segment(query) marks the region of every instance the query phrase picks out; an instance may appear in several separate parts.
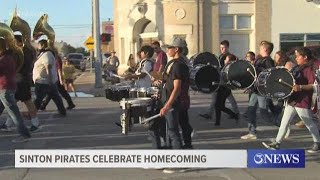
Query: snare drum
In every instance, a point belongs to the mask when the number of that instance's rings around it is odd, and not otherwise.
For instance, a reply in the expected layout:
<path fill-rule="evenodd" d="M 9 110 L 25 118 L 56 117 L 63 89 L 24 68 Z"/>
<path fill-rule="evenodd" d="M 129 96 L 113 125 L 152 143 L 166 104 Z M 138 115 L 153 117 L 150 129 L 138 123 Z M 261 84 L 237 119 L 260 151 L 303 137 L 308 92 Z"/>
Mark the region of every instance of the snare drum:
<path fill-rule="evenodd" d="M 152 106 L 151 108 L 152 103 L 152 99 L 150 98 L 127 98 L 129 99 L 124 99 L 119 102 L 120 103 L 120 107 L 124 110 L 126 109 L 126 104 L 130 103 L 130 113 L 132 117 L 137 117 L 138 117 L 139 121 L 133 123 L 140 123 L 144 118 L 149 117 L 152 110 Z M 136 119 L 138 118 L 134 118 Z"/>
<path fill-rule="evenodd" d="M 112 92 L 111 94 L 114 96 L 110 99 L 114 101 L 119 101 L 124 98 L 129 98 L 129 91 L 131 87 L 127 85 L 124 85 L 120 86 L 112 86 L 111 90 Z"/>
<path fill-rule="evenodd" d="M 129 91 L 129 98 L 137 98 L 138 97 L 137 94 L 137 88 L 131 88 Z"/>
<path fill-rule="evenodd" d="M 270 68 L 265 70 L 260 73 L 256 82 L 256 86 L 260 94 L 260 95 L 273 98 L 280 99 L 284 99 L 291 95 L 293 91 L 293 86 L 295 83 L 295 81 L 292 75 L 286 68 L 282 67 L 273 67 L 275 68 Z"/>
<path fill-rule="evenodd" d="M 139 98 L 143 97 L 147 97 L 147 88 L 145 87 L 140 87 L 142 88 L 138 88 L 137 93 L 137 97 Z"/>
<path fill-rule="evenodd" d="M 191 69 L 190 74 L 190 86 L 193 90 L 198 91 L 200 91 L 204 93 L 210 93 L 215 91 L 218 89 L 220 81 L 220 73 L 218 69 L 211 65 L 198 64 Z"/>
<path fill-rule="evenodd" d="M 255 69 L 248 61 L 244 60 L 238 60 L 226 65 L 222 70 L 221 74 L 222 80 L 225 84 L 227 86 L 231 89 L 242 89 L 251 87 L 254 83 L 257 77 Z"/>
<path fill-rule="evenodd" d="M 147 88 L 147 96 L 150 97 L 157 97 L 159 93 L 160 89 L 157 87 L 151 87 Z"/>

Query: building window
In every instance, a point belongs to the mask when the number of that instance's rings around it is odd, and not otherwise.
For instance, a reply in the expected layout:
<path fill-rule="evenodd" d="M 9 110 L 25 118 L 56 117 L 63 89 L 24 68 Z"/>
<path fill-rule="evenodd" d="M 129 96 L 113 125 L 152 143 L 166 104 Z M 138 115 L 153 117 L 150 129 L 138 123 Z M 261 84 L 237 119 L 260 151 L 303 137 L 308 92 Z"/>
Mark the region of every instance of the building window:
<path fill-rule="evenodd" d="M 220 29 L 238 30 L 243 30 L 243 29 L 247 30 L 252 28 L 251 23 L 251 16 L 249 15 L 221 15 L 220 18 Z"/>
<path fill-rule="evenodd" d="M 320 34 L 304 34 L 301 33 L 297 34 L 280 34 L 280 49 L 287 52 L 292 50 L 297 47 L 306 46 L 320 46 Z"/>
<path fill-rule="evenodd" d="M 251 29 L 251 17 L 249 16 L 238 15 L 237 18 L 237 29 Z"/>
<path fill-rule="evenodd" d="M 220 16 L 220 28 L 223 29 L 234 29 L 234 17 L 232 16 Z"/>

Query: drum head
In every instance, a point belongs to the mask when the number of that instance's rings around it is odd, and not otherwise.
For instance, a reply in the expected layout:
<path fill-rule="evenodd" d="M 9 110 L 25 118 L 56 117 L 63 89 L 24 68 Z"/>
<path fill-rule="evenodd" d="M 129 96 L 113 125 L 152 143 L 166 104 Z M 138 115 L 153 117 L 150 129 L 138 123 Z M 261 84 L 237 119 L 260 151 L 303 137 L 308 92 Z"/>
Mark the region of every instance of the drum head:
<path fill-rule="evenodd" d="M 264 86 L 258 86 L 258 89 L 261 94 L 269 97 L 279 99 L 283 99 L 287 97 L 293 92 L 293 88 L 292 87 L 295 83 L 293 76 L 289 73 L 287 69 L 283 68 L 273 68 L 268 70 L 270 71 L 266 77 L 264 81 L 263 79 L 259 74 L 258 83 L 262 83 L 260 82 L 265 81 Z M 262 73 L 262 76 L 265 76 L 266 73 Z"/>
<path fill-rule="evenodd" d="M 193 66 L 195 66 L 199 64 L 207 65 L 209 64 L 215 67 L 216 68 L 220 68 L 220 63 L 217 57 L 213 54 L 209 52 L 202 52 L 204 53 L 200 53 L 195 55 L 190 58 L 190 59 L 193 64 Z"/>
<path fill-rule="evenodd" d="M 236 88 L 241 89 L 248 88 L 254 84 L 256 77 L 256 73 L 255 68 L 247 61 L 243 60 L 239 60 L 237 61 L 236 61 L 231 64 L 227 65 L 225 70 L 223 70 L 223 73 L 226 74 L 226 78 L 223 78 L 225 82 L 226 79 L 228 81 L 225 83 L 229 83 Z"/>
<path fill-rule="evenodd" d="M 267 92 L 269 92 L 270 93 L 272 98 L 275 98 L 282 99 L 287 97 L 292 93 L 293 89 L 293 88 L 289 86 L 293 86 L 295 82 L 294 79 L 290 73 L 284 68 L 279 68 L 275 69 L 277 70 L 271 71 L 271 75 L 269 77 L 267 81 Z M 282 84 L 280 81 L 281 78 Z"/>
<path fill-rule="evenodd" d="M 210 65 L 206 65 L 208 66 L 196 67 L 196 71 L 194 77 L 191 77 L 195 79 L 191 79 L 191 84 L 193 84 L 196 86 L 191 86 L 192 89 L 198 91 L 198 90 L 204 93 L 210 93 L 216 90 L 219 86 L 220 78 L 220 74 L 218 70 L 214 67 Z"/>

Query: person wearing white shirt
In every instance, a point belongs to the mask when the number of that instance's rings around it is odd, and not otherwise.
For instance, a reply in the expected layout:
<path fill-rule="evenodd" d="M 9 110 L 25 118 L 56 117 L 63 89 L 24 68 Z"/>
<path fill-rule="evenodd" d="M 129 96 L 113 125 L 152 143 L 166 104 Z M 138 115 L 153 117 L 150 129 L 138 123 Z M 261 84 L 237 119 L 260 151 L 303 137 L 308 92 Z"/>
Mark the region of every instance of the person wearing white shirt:
<path fill-rule="evenodd" d="M 139 87 L 147 87 L 145 88 L 151 87 L 153 77 L 150 75 L 150 73 L 153 69 L 153 62 L 151 59 L 154 53 L 154 49 L 150 46 L 146 45 L 146 46 L 141 47 L 140 53 L 141 57 L 141 61 L 139 63 L 137 67 L 138 67 L 134 74 L 128 75 L 124 78 L 127 79 L 135 79 L 136 81 L 136 86 Z"/>

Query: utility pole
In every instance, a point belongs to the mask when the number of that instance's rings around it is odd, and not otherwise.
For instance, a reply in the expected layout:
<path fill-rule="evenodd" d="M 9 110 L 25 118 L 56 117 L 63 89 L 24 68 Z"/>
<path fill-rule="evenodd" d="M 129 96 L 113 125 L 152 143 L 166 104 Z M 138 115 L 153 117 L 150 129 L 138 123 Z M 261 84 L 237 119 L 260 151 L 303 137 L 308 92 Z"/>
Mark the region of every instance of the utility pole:
<path fill-rule="evenodd" d="M 197 53 L 200 53 L 200 0 L 198 0 L 196 1 L 197 5 Z"/>
<path fill-rule="evenodd" d="M 97 88 L 101 88 L 102 86 L 102 73 L 101 69 L 102 65 L 101 48 L 100 37 L 100 25 L 99 0 L 92 0 L 93 2 L 93 13 L 94 23 L 93 21 L 94 29 L 94 45 L 95 69 L 95 87 Z"/>
<path fill-rule="evenodd" d="M 94 16 L 93 11 L 94 13 L 94 9 L 93 0 L 91 4 L 92 12 L 92 16 L 91 31 L 91 37 L 95 36 L 93 35 L 94 33 Z M 94 52 L 92 48 L 90 51 L 90 73 L 92 73 L 92 70 L 94 66 L 93 64 L 94 56 Z"/>

